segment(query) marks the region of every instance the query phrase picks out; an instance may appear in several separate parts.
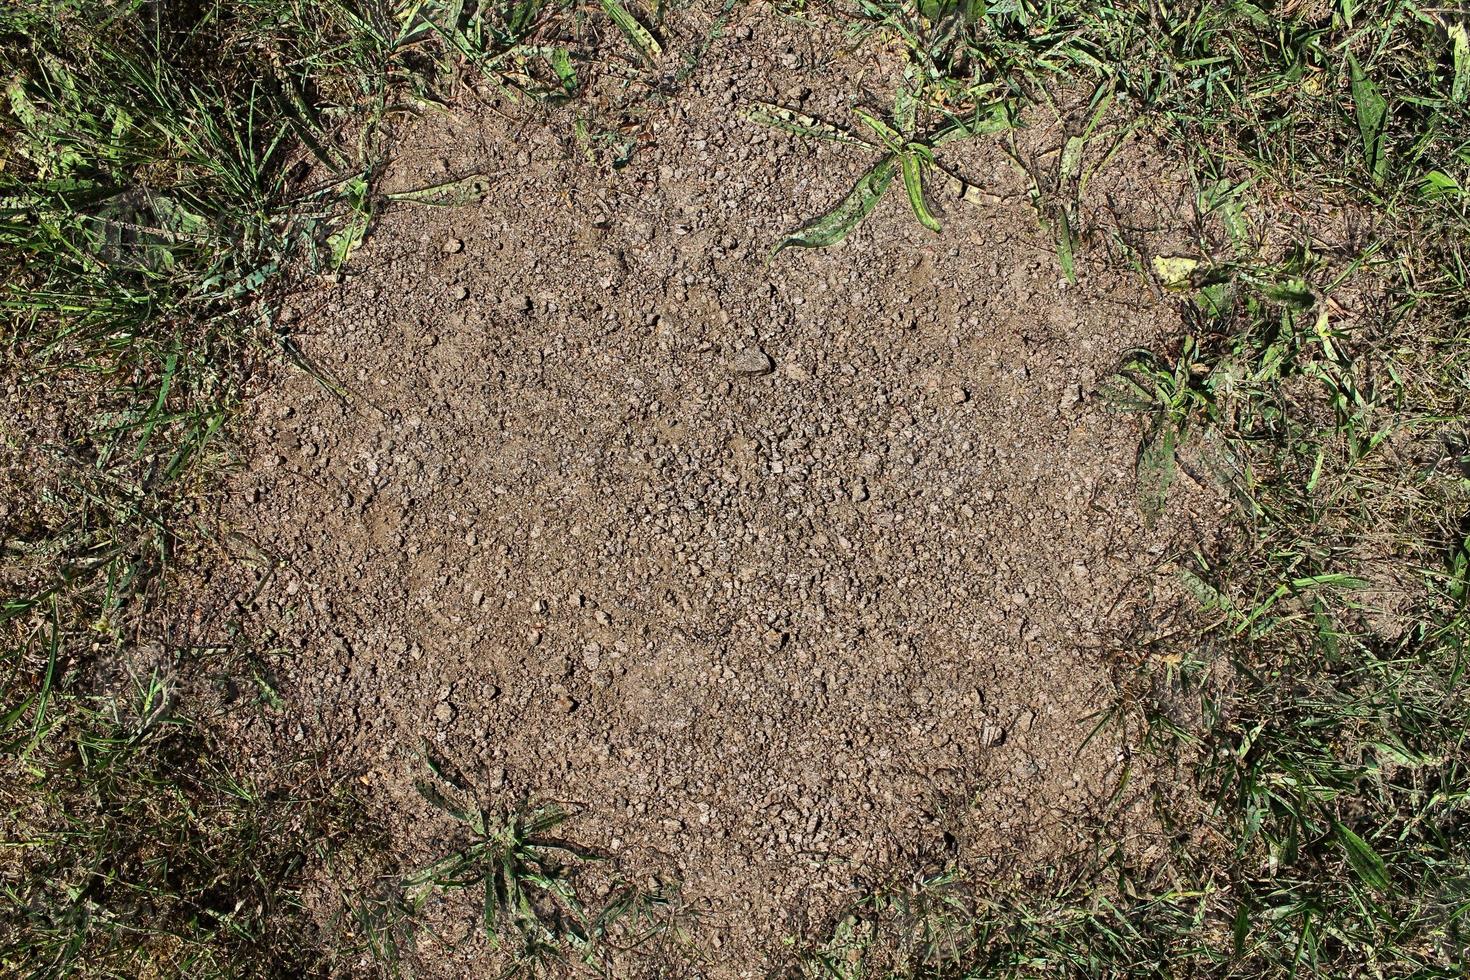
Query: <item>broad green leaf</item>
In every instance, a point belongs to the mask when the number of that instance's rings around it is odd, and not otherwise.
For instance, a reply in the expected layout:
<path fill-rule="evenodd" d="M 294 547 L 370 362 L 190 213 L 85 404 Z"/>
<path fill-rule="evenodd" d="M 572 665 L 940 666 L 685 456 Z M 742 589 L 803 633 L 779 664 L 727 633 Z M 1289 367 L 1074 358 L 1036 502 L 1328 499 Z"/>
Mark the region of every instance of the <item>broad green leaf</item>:
<path fill-rule="evenodd" d="M 545 5 L 543 0 L 521 0 L 521 2 L 511 4 L 511 15 L 506 23 L 510 33 L 515 36 L 523 35 L 531 26 L 542 11 Z M 462 7 L 464 0 L 456 0 L 456 7 Z"/>
<path fill-rule="evenodd" d="M 1421 189 L 1426 198 L 1439 199 L 1461 195 L 1464 191 L 1456 180 L 1440 170 L 1433 170 L 1423 175 Z"/>
<path fill-rule="evenodd" d="M 336 231 L 328 237 L 327 243 L 330 254 L 330 268 L 335 270 L 341 268 L 365 239 L 372 216 L 364 211 L 354 211 L 349 219 Z"/>
<path fill-rule="evenodd" d="M 158 227 L 175 238 L 199 238 L 208 231 L 208 223 L 207 219 L 183 206 L 174 196 L 160 195 L 150 195 L 149 203 Z"/>
<path fill-rule="evenodd" d="M 827 247 L 841 241 L 873 210 L 891 182 L 898 166 L 897 158 L 892 154 L 886 154 L 862 176 L 844 198 L 831 210 L 783 237 L 772 251 L 773 256 L 788 247 Z"/>
<path fill-rule="evenodd" d="M 554 47 L 548 57 L 548 61 L 556 75 L 559 82 L 565 91 L 569 94 L 575 92 L 578 86 L 578 82 L 575 68 L 572 63 L 569 51 L 564 47 Z"/>
<path fill-rule="evenodd" d="M 975 20 L 979 11 L 985 10 L 985 5 L 975 3 L 971 0 L 918 0 L 917 8 L 924 17 L 933 23 L 956 14 L 968 23 Z"/>
<path fill-rule="evenodd" d="M 1454 73 L 1451 94 L 1452 100 L 1458 103 L 1464 102 L 1470 95 L 1470 35 L 1464 23 L 1455 23 L 1447 29 L 1451 42 Z"/>
<path fill-rule="evenodd" d="M 800 136 L 853 145 L 867 146 L 872 145 L 847 130 L 801 112 L 767 102 L 753 102 L 745 113 L 746 118 L 756 123 Z"/>
<path fill-rule="evenodd" d="M 1303 311 L 1310 309 L 1315 303 L 1315 297 L 1305 283 L 1299 280 L 1261 286 L 1261 293 L 1265 298 L 1294 310 Z"/>
<path fill-rule="evenodd" d="M 602 5 L 615 24 L 624 34 L 640 56 L 651 65 L 662 53 L 662 47 L 653 35 L 624 7 L 616 0 L 602 0 Z"/>
<path fill-rule="evenodd" d="M 1232 308 L 1234 297 L 1234 284 L 1228 281 L 1213 283 L 1201 289 L 1198 298 L 1198 305 L 1207 314 L 1213 317 L 1222 316 Z"/>
<path fill-rule="evenodd" d="M 1396 765 L 1411 768 L 1419 768 L 1436 761 L 1435 759 L 1412 751 L 1401 743 L 1371 742 L 1367 746 L 1373 749 L 1380 760 L 1385 760 Z"/>
<path fill-rule="evenodd" d="M 1092 113 L 1082 132 L 1071 136 L 1065 140 L 1059 161 L 1058 172 L 1061 183 L 1065 185 L 1077 184 L 1078 188 L 1085 187 L 1086 182 L 1083 178 L 1083 161 L 1086 148 L 1098 126 L 1112 104 L 1113 94 L 1111 88 L 1103 88 L 1095 93 Z M 1118 148 L 1115 144 L 1109 156 Z"/>
<path fill-rule="evenodd" d="M 1152 526 L 1163 513 L 1168 491 L 1173 481 L 1177 466 L 1175 456 L 1178 432 L 1173 422 L 1161 414 L 1156 420 L 1141 446 L 1136 465 L 1140 509 L 1146 526 Z"/>
<path fill-rule="evenodd" d="M 1159 371 L 1153 353 L 1144 349 L 1134 349 L 1124 354 L 1116 371 L 1097 386 L 1096 393 L 1113 408 L 1120 411 L 1135 412 L 1150 411 L 1165 404 L 1159 393 L 1145 386 L 1142 381 L 1157 377 Z"/>
<path fill-rule="evenodd" d="M 1381 182 L 1386 173 L 1387 162 L 1383 143 L 1388 114 L 1387 103 L 1376 85 L 1364 71 L 1353 56 L 1349 54 L 1349 63 L 1351 74 L 1351 92 L 1354 103 L 1357 122 L 1364 147 L 1365 160 L 1376 182 Z"/>
<path fill-rule="evenodd" d="M 942 229 L 940 224 L 930 211 L 924 199 L 921 164 L 917 156 L 911 153 L 904 153 L 901 157 L 902 173 L 903 179 L 910 203 L 916 217 L 923 226 L 936 233 Z"/>
<path fill-rule="evenodd" d="M 1385 893 L 1390 885 L 1387 866 L 1382 857 L 1364 840 L 1341 823 L 1335 823 L 1335 830 L 1349 863 L 1359 878 L 1369 887 Z"/>
<path fill-rule="evenodd" d="M 1103 380 L 1098 386 L 1096 393 L 1113 410 L 1121 412 L 1145 412 L 1157 407 L 1157 400 L 1153 394 L 1143 386 L 1125 370 L 1116 373 Z"/>
<path fill-rule="evenodd" d="M 461 772 L 447 760 L 438 756 L 430 751 L 426 742 L 422 750 L 426 764 L 435 776 L 454 789 L 462 793 L 469 793 L 469 782 Z"/>
<path fill-rule="evenodd" d="M 1232 607 L 1227 597 L 1193 571 L 1186 569 L 1180 572 L 1180 579 L 1186 589 L 1192 595 L 1202 608 L 1207 610 L 1216 609 L 1227 611 Z"/>
<path fill-rule="evenodd" d="M 1237 252 L 1249 250 L 1250 229 L 1243 215 L 1241 200 L 1249 181 L 1234 184 L 1223 178 L 1201 188 L 1198 198 L 1201 212 L 1218 216 L 1229 234 Z"/>
<path fill-rule="evenodd" d="M 1364 579 L 1340 573 L 1327 573 L 1291 579 L 1291 585 L 1297 589 L 1334 588 L 1349 590 L 1360 590 L 1367 587 L 1367 583 Z"/>
<path fill-rule="evenodd" d="M 1243 902 L 1238 908 L 1232 926 L 1232 943 L 1234 952 L 1237 957 L 1244 953 L 1246 941 L 1249 936 L 1251 919 L 1250 910 Z"/>
<path fill-rule="evenodd" d="M 433 805 L 459 820 L 468 822 L 470 815 L 468 809 L 452 800 L 436 786 L 424 780 L 416 780 L 414 784 L 420 795 Z"/>

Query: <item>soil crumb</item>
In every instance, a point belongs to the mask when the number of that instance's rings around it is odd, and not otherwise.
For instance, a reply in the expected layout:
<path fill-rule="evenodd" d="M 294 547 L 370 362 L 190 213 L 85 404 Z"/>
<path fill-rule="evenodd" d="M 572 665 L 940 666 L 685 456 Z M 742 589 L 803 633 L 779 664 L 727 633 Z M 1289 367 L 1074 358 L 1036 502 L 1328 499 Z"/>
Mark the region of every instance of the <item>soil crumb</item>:
<path fill-rule="evenodd" d="M 243 721 L 252 744 L 324 743 L 392 830 L 406 867 L 444 853 L 454 827 L 417 792 L 425 744 L 466 772 L 487 807 L 560 799 L 582 810 L 567 835 L 671 882 L 699 914 L 700 976 L 763 976 L 788 953 L 786 942 L 897 864 L 956 862 L 980 880 L 1000 881 L 1085 847 L 1100 814 L 1146 826 L 1115 799 L 1131 750 L 1120 730 L 1096 723 L 1113 698 L 1107 653 L 1136 635 L 1167 587 L 1156 570 L 1198 521 L 1186 492 L 1153 530 L 1139 519 L 1133 470 L 1139 423 L 1108 411 L 1093 391 L 1124 351 L 1178 332 L 1178 314 L 1132 271 L 1090 267 L 1071 285 L 1026 198 L 1026 182 L 996 142 L 967 145 L 962 164 L 998 198 L 993 208 L 942 201 L 944 233 L 924 231 L 896 192 L 839 248 L 767 256 L 780 234 L 840 198 L 872 160 L 848 147 L 820 147 L 737 120 L 731 102 L 778 98 L 794 84 L 844 94 L 897 73 L 880 52 L 804 69 L 780 38 L 714 45 L 683 93 L 648 111 L 647 138 L 619 172 L 589 163 L 564 125 L 507 105 L 463 106 L 399 130 L 388 190 L 408 190 L 479 172 L 491 178 L 484 200 L 452 208 L 389 207 L 342 280 L 296 298 L 294 335 L 309 361 L 346 390 L 343 398 L 302 370 L 284 368 L 260 380 L 242 423 L 245 457 L 224 508 L 227 525 L 278 561 L 259 613 L 289 651 L 278 684 L 295 711 Z M 1110 207 L 1154 193 L 1143 163 L 1103 190 Z M 444 975 L 464 975 L 491 952 L 466 927 Z"/>

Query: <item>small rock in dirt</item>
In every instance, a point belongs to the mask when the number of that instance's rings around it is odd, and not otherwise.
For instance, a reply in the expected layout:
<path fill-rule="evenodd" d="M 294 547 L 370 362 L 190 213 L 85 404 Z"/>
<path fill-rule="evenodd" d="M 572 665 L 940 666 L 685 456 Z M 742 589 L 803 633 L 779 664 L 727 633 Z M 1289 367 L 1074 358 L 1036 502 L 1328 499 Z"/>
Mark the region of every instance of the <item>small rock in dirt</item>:
<path fill-rule="evenodd" d="M 454 298 L 459 301 L 463 301 L 468 298 L 469 292 L 467 288 L 463 286 L 457 286 L 453 292 Z"/>
<path fill-rule="evenodd" d="M 453 706 L 446 701 L 441 701 L 436 706 L 433 713 L 435 719 L 438 723 L 446 725 L 453 721 L 455 714 L 455 710 Z"/>
<path fill-rule="evenodd" d="M 955 387 L 950 394 L 950 399 L 952 403 L 957 405 L 965 403 L 969 398 L 969 393 L 964 387 Z"/>
<path fill-rule="evenodd" d="M 461 252 L 464 248 L 464 242 L 460 239 L 456 238 L 452 238 L 445 241 L 443 245 L 443 252 L 446 254 L 455 254 Z"/>
<path fill-rule="evenodd" d="M 729 366 L 730 372 L 738 376 L 752 377 L 765 375 L 771 373 L 774 369 L 774 363 L 771 357 L 763 351 L 757 348 L 748 348 L 738 352 L 730 359 Z"/>

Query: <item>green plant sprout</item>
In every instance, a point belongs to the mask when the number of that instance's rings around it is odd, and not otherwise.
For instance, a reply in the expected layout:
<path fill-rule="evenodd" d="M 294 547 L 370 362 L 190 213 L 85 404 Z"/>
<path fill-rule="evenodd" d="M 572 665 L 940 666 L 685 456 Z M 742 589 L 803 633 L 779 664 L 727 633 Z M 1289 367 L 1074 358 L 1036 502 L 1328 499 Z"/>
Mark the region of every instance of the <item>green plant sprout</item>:
<path fill-rule="evenodd" d="M 942 228 L 927 202 L 925 190 L 926 175 L 937 174 L 957 198 L 976 205 L 986 200 L 980 190 L 934 156 L 936 148 L 964 138 L 1003 131 L 1014 126 L 1011 104 L 1005 101 L 987 104 L 966 120 L 945 112 L 942 124 L 928 131 L 921 130 L 919 120 L 921 100 L 908 84 L 899 87 L 889 121 L 859 108 L 854 112 L 872 134 L 872 138 L 792 109 L 765 102 L 755 102 L 745 114 L 751 121 L 807 138 L 878 150 L 880 157 L 833 208 L 780 238 L 772 252 L 773 256 L 788 247 L 814 248 L 831 246 L 841 241 L 871 213 L 899 174 L 918 223 L 936 233 Z"/>
<path fill-rule="evenodd" d="M 616 948 L 646 945 L 657 936 L 678 940 L 685 935 L 678 921 L 681 910 L 670 889 L 649 890 L 614 880 L 597 906 L 585 905 L 577 886 L 578 875 L 592 863 L 608 860 L 606 855 L 554 835 L 572 815 L 558 804 L 525 805 L 499 815 L 471 802 L 465 779 L 446 762 L 426 753 L 426 761 L 436 779 L 415 782 L 421 796 L 469 828 L 471 842 L 403 879 L 406 907 L 415 916 L 436 890 L 478 890 L 481 894 L 481 917 L 486 934 L 497 946 L 510 941 L 516 967 L 538 968 L 575 957 L 588 966 L 606 969 Z"/>

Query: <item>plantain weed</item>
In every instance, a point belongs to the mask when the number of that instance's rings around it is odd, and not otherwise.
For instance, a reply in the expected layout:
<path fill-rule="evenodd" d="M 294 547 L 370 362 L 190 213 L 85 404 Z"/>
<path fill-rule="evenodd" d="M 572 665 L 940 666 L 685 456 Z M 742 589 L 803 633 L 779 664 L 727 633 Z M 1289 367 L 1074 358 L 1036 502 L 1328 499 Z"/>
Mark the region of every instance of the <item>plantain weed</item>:
<path fill-rule="evenodd" d="M 923 85 L 914 82 L 915 73 L 910 71 L 904 84 L 899 85 L 891 113 L 886 119 L 862 109 L 854 110 L 869 135 L 819 119 L 796 110 L 765 102 L 752 103 L 745 115 L 751 121 L 806 138 L 877 151 L 878 158 L 834 207 L 782 237 L 773 248 L 772 256 L 789 247 L 818 248 L 834 245 L 846 238 L 875 208 L 896 177 L 900 177 L 916 221 L 934 233 L 942 229 L 927 200 L 926 184 L 938 178 L 955 198 L 977 204 L 985 201 L 982 191 L 935 157 L 937 148 L 957 140 L 1004 131 L 1014 124 L 1011 104 L 1004 100 L 985 103 L 963 118 L 925 103 Z M 924 125 L 927 116 L 938 117 L 934 125 Z"/>
<path fill-rule="evenodd" d="M 686 913 L 674 888 L 642 888 L 614 878 L 594 905 L 583 898 L 590 889 L 579 880 L 592 864 L 608 861 L 607 855 L 572 842 L 555 833 L 572 815 L 558 804 L 523 805 L 496 814 L 474 802 L 464 776 L 447 762 L 426 752 L 426 762 L 434 778 L 415 783 L 424 798 L 464 826 L 470 835 L 467 844 L 403 878 L 402 887 L 409 911 L 416 916 L 433 893 L 447 891 L 476 892 L 486 937 L 509 952 L 515 968 L 535 969 L 575 959 L 587 965 L 607 968 L 616 952 L 626 948 L 652 949 L 659 938 L 687 947 Z"/>

